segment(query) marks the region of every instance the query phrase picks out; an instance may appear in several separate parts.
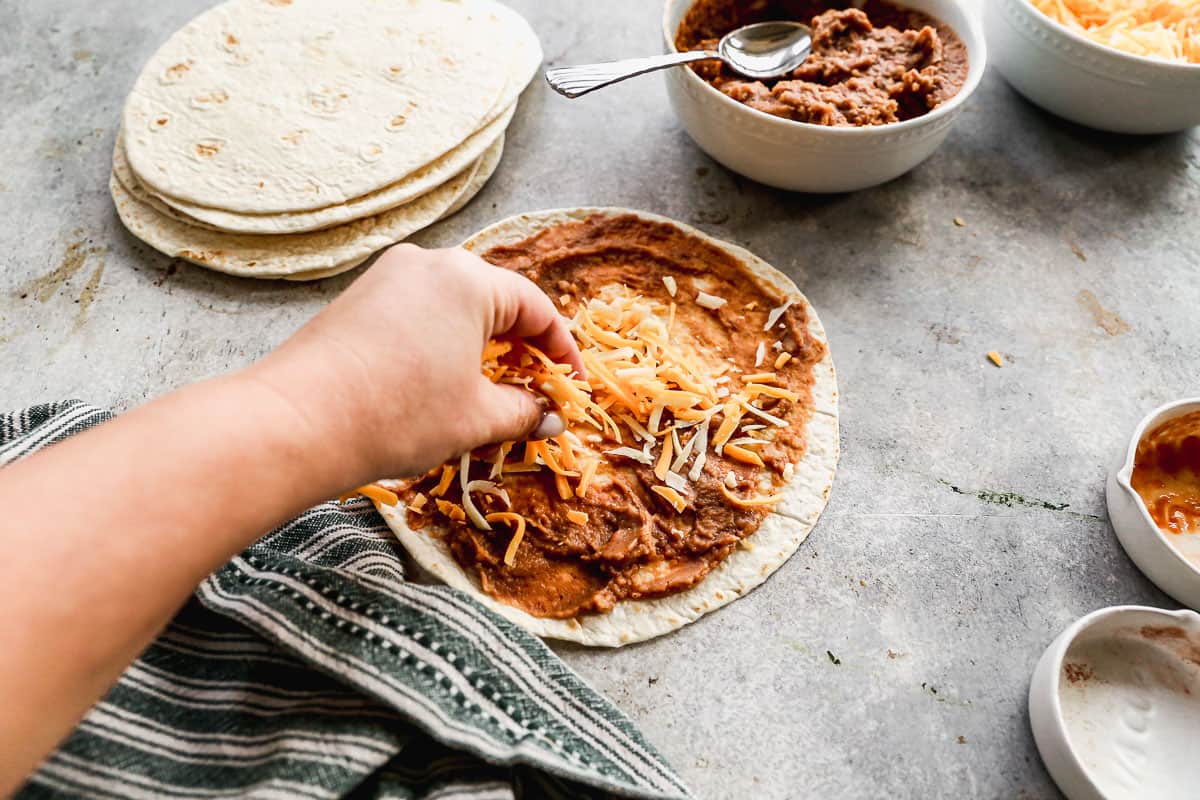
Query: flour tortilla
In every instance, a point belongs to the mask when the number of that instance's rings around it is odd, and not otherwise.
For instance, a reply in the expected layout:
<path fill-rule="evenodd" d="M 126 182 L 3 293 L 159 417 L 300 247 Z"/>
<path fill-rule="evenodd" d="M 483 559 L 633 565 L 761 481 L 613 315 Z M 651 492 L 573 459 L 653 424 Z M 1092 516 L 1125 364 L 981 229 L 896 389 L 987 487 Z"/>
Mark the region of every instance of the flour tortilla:
<path fill-rule="evenodd" d="M 259 234 L 279 234 L 317 231 L 377 214 L 407 203 L 441 185 L 473 164 L 503 135 L 516 110 L 515 102 L 504 109 L 486 125 L 448 153 L 403 179 L 383 189 L 338 205 L 307 211 L 276 214 L 245 214 L 200 206 L 149 191 L 147 201 L 158 211 L 193 226 L 224 232 Z"/>
<path fill-rule="evenodd" d="M 481 157 L 479 164 L 468 186 L 450 208 L 445 211 L 438 221 L 443 220 L 455 214 L 469 204 L 484 187 L 493 175 L 502 157 L 503 137 L 501 137 L 498 147 L 491 148 Z M 367 260 L 370 256 L 332 269 L 282 276 L 286 281 L 305 281 L 321 279 L 350 270 Z"/>
<path fill-rule="evenodd" d="M 161 252 L 219 271 L 247 277 L 280 278 L 291 276 L 304 280 L 329 276 L 353 267 L 378 250 L 400 241 L 442 218 L 471 186 L 472 180 L 485 161 L 497 162 L 504 143 L 498 140 L 483 158 L 445 184 L 407 204 L 378 215 L 314 233 L 274 235 L 227 234 L 194 227 L 159 213 L 148 202 L 145 193 L 124 161 L 119 147 L 114 149 L 113 170 L 110 187 L 120 218 L 132 234 Z"/>
<path fill-rule="evenodd" d="M 493 0 L 231 0 L 199 15 L 170 38 L 143 68 L 127 101 L 123 118 L 129 164 L 142 183 L 157 193 L 189 203 L 248 214 L 306 211 L 343 203 L 392 185 L 453 149 L 484 125 L 491 110 L 511 106 L 524 83 L 510 79 L 541 61 L 540 45 L 524 18 Z"/>
<path fill-rule="evenodd" d="M 620 601 L 610 613 L 563 620 L 538 618 L 500 602 L 483 592 L 475 577 L 457 563 L 443 540 L 409 528 L 404 504 L 378 507 L 386 522 L 418 564 L 449 585 L 470 594 L 476 600 L 536 635 L 594 646 L 617 647 L 667 634 L 730 602 L 758 586 L 794 553 L 810 532 L 828 501 L 839 453 L 837 380 L 828 347 L 825 359 L 814 366 L 813 411 L 807 427 L 808 449 L 783 491 L 785 499 L 746 542 L 751 546 L 737 549 L 694 588 L 661 599 Z M 499 222 L 475 235 L 463 246 L 480 254 L 494 246 L 518 242 L 547 227 L 584 219 L 593 214 L 612 216 L 635 214 L 646 221 L 670 224 L 732 254 L 763 285 L 807 308 L 811 334 L 823 343 L 828 341 L 814 309 L 789 278 L 745 249 L 716 239 L 690 227 L 660 216 L 617 208 L 583 208 L 528 213 Z"/>

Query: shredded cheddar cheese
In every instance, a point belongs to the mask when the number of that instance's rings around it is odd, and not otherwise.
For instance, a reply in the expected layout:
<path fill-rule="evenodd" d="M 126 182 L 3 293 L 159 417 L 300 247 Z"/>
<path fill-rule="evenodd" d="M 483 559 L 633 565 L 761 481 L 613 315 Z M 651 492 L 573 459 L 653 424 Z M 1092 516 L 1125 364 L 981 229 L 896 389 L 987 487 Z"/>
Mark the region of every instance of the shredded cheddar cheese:
<path fill-rule="evenodd" d="M 436 506 L 440 513 L 454 521 L 462 521 L 466 519 L 466 514 L 462 507 L 458 505 L 442 499 L 435 500 Z"/>
<path fill-rule="evenodd" d="M 654 486 L 650 489 L 669 503 L 677 512 L 681 513 L 686 507 L 686 502 L 682 496 L 675 490 L 666 486 Z"/>
<path fill-rule="evenodd" d="M 785 404 L 799 402 L 799 395 L 781 387 L 775 371 L 742 375 L 736 364 L 681 345 L 672 332 L 677 306 L 648 300 L 620 285 L 604 289 L 598 297 L 574 302 L 570 326 L 587 372 L 586 381 L 528 342 L 492 341 L 483 349 L 482 372 L 492 382 L 519 386 L 542 394 L 567 424 L 566 432 L 550 439 L 522 443 L 506 442 L 482 456 L 470 453 L 429 473 L 438 483 L 408 506 L 419 514 L 424 508 L 482 531 L 494 530 L 489 523 L 501 522 L 513 531 L 502 561 L 512 567 L 529 522 L 502 487 L 507 475 L 545 471 L 559 500 L 586 499 L 591 488 L 603 479 L 604 462 L 645 465 L 661 484 L 650 488 L 679 514 L 687 508 L 695 482 L 700 481 L 713 453 L 747 465 L 747 479 L 765 485 L 754 473 L 766 468 L 761 449 L 771 445 L 774 428 L 784 426 Z M 733 472 L 715 478 L 729 503 L 741 509 L 766 508 L 779 501 L 779 494 L 745 498 L 732 493 L 739 483 Z M 698 291 L 696 305 L 713 310 L 723 307 L 727 300 Z M 359 490 L 373 499 L 396 501 L 394 494 L 374 485 Z M 568 509 L 565 517 L 571 524 L 586 525 L 590 517 L 584 510 Z M 773 328 L 791 303 L 770 310 L 767 329 Z M 460 504 L 444 499 L 457 477 L 462 493 Z M 764 361 L 767 342 L 757 345 L 756 366 Z M 791 359 L 785 351 L 773 361 L 776 370 Z M 663 281 L 672 297 L 679 287 L 669 276 Z"/>
<path fill-rule="evenodd" d="M 514 526 L 514 533 L 507 547 L 503 559 L 506 566 L 514 566 L 516 553 L 524 536 L 526 525 L 526 519 L 519 514 L 512 512 L 495 512 L 487 515 L 486 520 L 490 522 L 501 522 Z"/>
<path fill-rule="evenodd" d="M 457 469 L 456 465 L 450 464 L 445 464 L 442 468 L 442 474 L 439 483 L 430 491 L 430 495 L 436 498 L 444 495 L 451 485 Z"/>
<path fill-rule="evenodd" d="M 1032 0 L 1034 6 L 1056 22 L 1102 45 L 1140 56 L 1182 63 L 1200 64 L 1200 0 Z"/>
<path fill-rule="evenodd" d="M 589 487 L 596 474 L 599 464 L 599 459 L 593 459 L 585 464 L 575 491 L 578 498 L 585 498 Z"/>
<path fill-rule="evenodd" d="M 720 487 L 722 493 L 725 497 L 732 505 L 743 508 L 753 508 L 767 506 L 773 506 L 779 503 L 783 499 L 781 494 L 766 496 L 761 496 L 750 498 L 742 498 L 736 495 L 722 483 Z"/>
<path fill-rule="evenodd" d="M 764 463 L 759 455 L 741 446 L 730 443 L 723 448 L 723 454 L 735 460 L 763 468 Z"/>
<path fill-rule="evenodd" d="M 376 484 L 369 484 L 358 489 L 357 493 L 362 495 L 370 499 L 376 503 L 389 506 L 394 506 L 399 502 L 399 498 L 395 493 Z"/>

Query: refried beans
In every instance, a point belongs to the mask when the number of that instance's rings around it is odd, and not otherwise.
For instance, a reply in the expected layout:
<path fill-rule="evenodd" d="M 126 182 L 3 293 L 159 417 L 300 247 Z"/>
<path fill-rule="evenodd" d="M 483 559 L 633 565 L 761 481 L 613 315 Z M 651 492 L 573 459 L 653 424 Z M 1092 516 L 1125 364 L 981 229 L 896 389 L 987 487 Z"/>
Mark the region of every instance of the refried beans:
<path fill-rule="evenodd" d="M 746 79 L 719 61 L 704 61 L 692 66 L 699 76 L 726 95 L 759 111 L 796 121 L 829 126 L 870 126 L 898 122 L 922 116 L 956 95 L 966 83 L 969 62 L 965 44 L 949 26 L 930 16 L 881 0 L 852 3 L 814 0 L 698 0 L 685 15 L 677 31 L 676 46 L 679 50 L 714 49 L 722 35 L 743 25 L 766 20 L 798 20 L 810 24 L 813 32 L 813 51 L 805 63 L 789 75 L 766 81 Z"/>
<path fill-rule="evenodd" d="M 512 532 L 503 529 L 481 530 L 466 520 L 408 510 L 407 521 L 413 529 L 444 538 L 457 562 L 494 598 L 539 617 L 564 618 L 610 611 L 618 601 L 666 596 L 693 587 L 756 531 L 767 512 L 765 508 L 737 506 L 728 500 L 722 486 L 743 498 L 782 488 L 805 453 L 807 422 L 812 412 L 813 367 L 825 357 L 825 346 L 809 332 L 807 307 L 799 303 L 786 308 L 768 333 L 765 325 L 784 303 L 776 293 L 766 289 L 728 252 L 671 226 L 630 216 L 598 216 L 549 228 L 515 244 L 496 247 L 482 255 L 487 261 L 526 276 L 557 301 L 567 316 L 615 287 L 664 308 L 673 305 L 672 341 L 727 377 L 723 385 L 737 389 L 743 377 L 773 369 L 775 385 L 799 399 L 768 402 L 763 408 L 787 423 L 775 428 L 759 452 L 763 467 L 755 467 L 710 451 L 701 473 L 690 485 L 686 507 L 679 511 L 652 488 L 661 486 L 652 466 L 606 455 L 585 497 L 564 497 L 550 469 L 502 474 L 510 508 L 528 521 L 511 565 L 504 563 Z M 401 486 L 400 495 L 409 506 L 418 494 L 433 494 L 440 501 L 462 503 L 458 479 L 437 496 L 438 470 Z M 610 434 L 587 428 L 576 432 L 599 452 L 619 445 Z M 483 515 L 506 510 L 499 496 L 480 493 L 475 501 Z M 694 302 L 702 290 L 728 301 L 713 310 Z M 620 422 L 623 443 L 638 442 L 635 429 Z M 764 345 L 770 360 L 761 365 L 760 344 Z M 663 276 L 674 277 L 674 294 L 668 289 Z M 486 463 L 476 462 L 480 478 L 486 474 Z M 519 461 L 523 445 L 517 444 L 512 454 Z M 471 457 L 487 460 L 487 449 Z"/>

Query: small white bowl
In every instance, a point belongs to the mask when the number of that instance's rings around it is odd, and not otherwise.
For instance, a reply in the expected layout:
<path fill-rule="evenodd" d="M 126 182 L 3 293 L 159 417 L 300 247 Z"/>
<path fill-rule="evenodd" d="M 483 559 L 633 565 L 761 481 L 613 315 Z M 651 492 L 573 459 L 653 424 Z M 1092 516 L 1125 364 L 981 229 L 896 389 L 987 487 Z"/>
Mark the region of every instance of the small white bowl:
<path fill-rule="evenodd" d="M 1187 610 L 1170 612 L 1141 606 L 1117 606 L 1096 611 L 1077 620 L 1055 639 L 1040 658 L 1030 683 L 1029 714 L 1035 741 L 1046 767 L 1064 794 L 1071 800 L 1194 800 L 1200 793 L 1200 760 L 1196 756 L 1196 744 L 1200 739 L 1200 615 Z"/>
<path fill-rule="evenodd" d="M 979 84 L 986 67 L 986 46 L 979 24 L 958 0 L 901 0 L 900 5 L 932 15 L 952 27 L 966 45 L 970 64 L 966 83 L 956 96 L 922 117 L 883 126 L 831 127 L 793 121 L 760 112 L 721 93 L 685 66 L 664 72 L 671 105 L 688 134 L 702 149 L 721 164 L 756 181 L 782 189 L 815 193 L 837 193 L 854 191 L 884 183 L 907 173 L 933 154 L 947 136 L 963 106 Z M 674 40 L 681 19 L 695 0 L 667 0 L 662 23 L 666 52 L 676 52 Z"/>
<path fill-rule="evenodd" d="M 1143 436 L 1157 425 L 1200 409 L 1200 397 L 1167 404 L 1150 413 L 1139 423 L 1120 462 L 1109 475 L 1106 488 L 1107 506 L 1111 523 L 1122 546 L 1138 568 L 1163 591 L 1190 608 L 1200 610 L 1200 567 L 1185 557 L 1170 541 L 1167 534 L 1155 524 L 1141 498 L 1130 484 L 1137 447 Z M 1199 542 L 1200 534 L 1187 534 Z"/>
<path fill-rule="evenodd" d="M 1048 111 L 1085 126 L 1118 133 L 1155 134 L 1175 132 L 1200 124 L 1200 65 L 1176 63 L 1142 57 L 1100 45 L 1045 16 L 1026 0 L 983 0 L 986 35 L 995 66 L 1018 92 Z"/>

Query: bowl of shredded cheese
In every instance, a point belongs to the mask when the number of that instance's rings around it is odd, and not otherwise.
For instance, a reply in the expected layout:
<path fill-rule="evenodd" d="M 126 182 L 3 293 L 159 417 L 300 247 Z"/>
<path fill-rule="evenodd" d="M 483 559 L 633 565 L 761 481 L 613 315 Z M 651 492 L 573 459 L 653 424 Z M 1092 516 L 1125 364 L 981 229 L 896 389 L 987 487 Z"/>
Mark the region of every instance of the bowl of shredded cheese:
<path fill-rule="evenodd" d="M 1120 133 L 1141 134 L 1169 133 L 1200 125 L 1200 0 L 985 0 L 984 9 L 986 35 L 995 65 L 1015 89 L 1034 103 L 1055 114 L 1088 127 Z"/>

